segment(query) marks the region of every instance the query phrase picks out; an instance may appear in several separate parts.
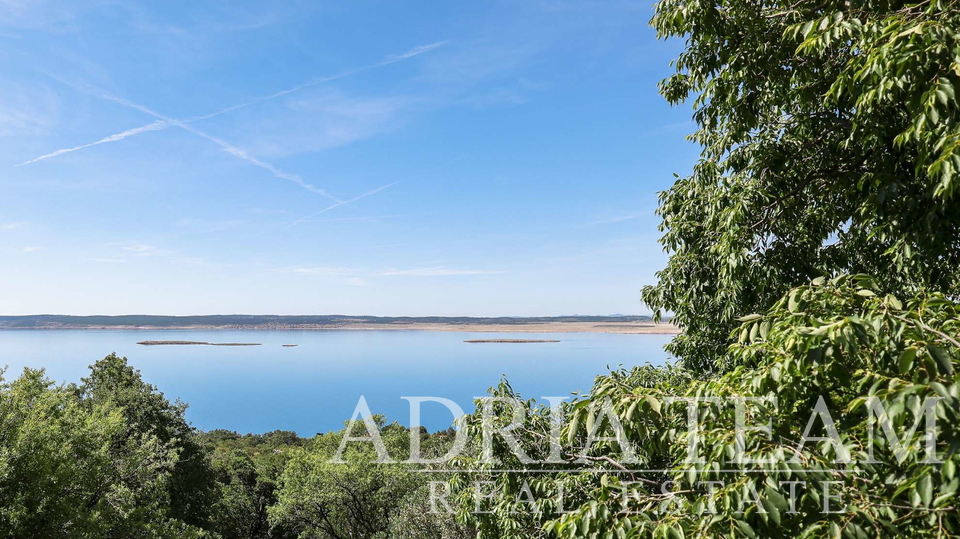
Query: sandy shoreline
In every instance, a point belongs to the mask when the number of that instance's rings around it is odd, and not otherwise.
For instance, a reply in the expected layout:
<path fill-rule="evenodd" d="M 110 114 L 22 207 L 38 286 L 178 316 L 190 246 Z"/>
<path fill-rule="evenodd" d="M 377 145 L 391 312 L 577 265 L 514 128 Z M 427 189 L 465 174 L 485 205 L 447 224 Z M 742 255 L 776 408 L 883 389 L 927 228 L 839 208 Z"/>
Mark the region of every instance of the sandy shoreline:
<path fill-rule="evenodd" d="M 284 326 L 267 324 L 263 325 L 197 326 L 127 326 L 121 325 L 99 326 L 50 326 L 27 328 L 0 328 L 0 332 L 4 329 L 66 330 L 148 330 L 157 331 L 176 330 L 180 331 L 193 330 L 249 330 L 328 331 L 358 330 L 375 331 L 430 331 L 453 332 L 498 333 L 599 333 L 622 334 L 678 334 L 679 329 L 671 324 L 654 324 L 647 322 L 556 322 L 534 323 L 493 324 L 461 323 L 375 323 L 324 325 Z"/>

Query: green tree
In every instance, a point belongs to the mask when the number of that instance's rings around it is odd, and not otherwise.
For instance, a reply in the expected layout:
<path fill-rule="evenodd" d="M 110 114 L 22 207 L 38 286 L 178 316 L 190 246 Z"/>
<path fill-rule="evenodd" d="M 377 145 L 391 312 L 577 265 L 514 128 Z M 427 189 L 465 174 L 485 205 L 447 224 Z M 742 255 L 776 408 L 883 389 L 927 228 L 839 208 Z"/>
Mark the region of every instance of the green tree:
<path fill-rule="evenodd" d="M 692 98 L 698 130 L 690 137 L 702 147 L 702 156 L 690 176 L 681 178 L 660 197 L 662 244 L 671 256 L 656 285 L 643 289 L 643 300 L 659 313 L 669 313 L 684 330 L 668 347 L 688 367 L 704 374 L 717 371 L 716 359 L 723 356 L 737 317 L 767 309 L 788 290 L 818 276 L 857 272 L 872 275 L 885 290 L 908 298 L 923 290 L 940 291 L 954 297 L 960 292 L 960 205 L 956 195 L 960 165 L 960 124 L 955 89 L 959 83 L 960 11 L 955 1 L 900 2 L 872 1 L 839 2 L 719 0 L 715 2 L 660 0 L 652 23 L 661 37 L 685 39 L 687 46 L 674 63 L 676 73 L 661 83 L 661 94 L 674 105 Z"/>
<path fill-rule="evenodd" d="M 150 433 L 128 435 L 130 428 L 123 410 L 110 402 L 91 402 L 81 399 L 75 388 L 55 385 L 40 371 L 26 369 L 21 377 L 11 383 L 0 381 L 0 536 L 43 539 L 201 537 L 201 531 L 167 517 L 169 473 L 177 459 L 177 451 Z"/>
<path fill-rule="evenodd" d="M 394 518 L 391 519 L 388 531 L 384 536 L 393 539 L 474 539 L 477 535 L 476 531 L 456 521 L 454 515 L 447 512 L 437 506 L 436 499 L 431 506 L 429 487 L 421 487 L 403 499 Z M 434 475 L 435 480 L 440 478 Z"/>
<path fill-rule="evenodd" d="M 184 416 L 186 405 L 180 402 L 170 403 L 156 387 L 143 381 L 139 372 L 128 364 L 126 358 L 111 354 L 91 366 L 91 374 L 83 380 L 78 389 L 84 401 L 91 406 L 110 404 L 122 410 L 126 420 L 126 430 L 118 434 L 117 443 L 125 443 L 127 439 L 145 436 L 152 436 L 175 451 L 177 456 L 167 482 L 170 517 L 188 524 L 206 528 L 209 524 L 209 514 L 214 502 L 215 476 L 211 468 L 207 451 Z"/>
<path fill-rule="evenodd" d="M 332 462 L 346 433 L 346 429 L 316 437 L 312 447 L 295 453 L 283 473 L 277 505 L 270 509 L 270 520 L 276 526 L 285 526 L 306 537 L 328 539 L 369 539 L 387 536 L 392 520 L 396 518 L 406 498 L 423 486 L 425 480 L 400 463 L 376 463 L 377 455 L 372 443 L 364 441 L 347 442 L 341 457 L 342 463 Z M 385 426 L 382 416 L 375 416 L 379 431 L 387 450 L 395 460 L 402 460 L 409 447 L 409 430 L 395 423 Z M 366 432 L 363 422 L 354 423 L 351 436 L 361 436 Z"/>
<path fill-rule="evenodd" d="M 820 279 L 791 291 L 765 313 L 745 317 L 721 363 L 726 373 L 707 381 L 692 380 L 681 371 L 636 368 L 599 377 L 590 393 L 564 408 L 563 460 L 552 474 L 487 472 L 491 465 L 465 457 L 460 463 L 473 473 L 460 474 L 455 484 L 460 517 L 478 529 L 481 538 L 520 537 L 819 537 L 955 537 L 960 535 L 960 473 L 960 305 L 937 293 L 904 301 L 885 293 L 868 276 L 842 276 L 830 281 Z M 533 457 L 541 456 L 549 430 L 536 408 L 520 443 Z M 497 497 L 485 513 L 476 513 L 471 481 L 492 480 Z M 767 399 L 743 406 L 743 425 L 770 425 L 770 433 L 737 431 L 737 399 L 744 397 Z M 686 398 L 717 399 L 697 404 L 698 429 L 691 435 Z M 510 448 L 495 444 L 495 455 L 510 468 L 523 469 Z M 835 427 L 836 446 L 820 414 L 810 423 L 821 398 Z M 634 458 L 627 459 L 610 417 L 619 421 Z M 483 419 L 473 414 L 465 422 L 475 440 Z M 932 413 L 935 422 L 930 447 L 925 431 Z M 523 503 L 525 488 L 535 496 L 534 503 Z M 512 414 L 498 413 L 495 421 L 509 421 Z M 589 431 L 608 439 L 590 442 Z M 794 494 L 784 484 L 801 481 Z M 826 439 L 799 444 L 803 436 Z M 703 463 L 690 462 L 690 450 Z M 602 413 L 607 402 L 613 415 Z"/>
<path fill-rule="evenodd" d="M 235 449 L 229 451 L 216 453 L 213 460 L 214 468 L 217 472 L 219 489 L 214 511 L 215 531 L 225 539 L 257 539 L 295 537 L 295 534 L 287 534 L 280 525 L 271 530 L 267 510 L 277 502 L 277 482 L 287 461 L 279 452 L 253 457 L 243 450 Z"/>
<path fill-rule="evenodd" d="M 597 400 L 582 396 L 573 402 L 564 402 L 558 411 L 559 417 L 546 404 L 524 399 L 505 380 L 490 390 L 490 396 L 499 399 L 490 409 L 491 416 L 485 419 L 480 412 L 465 416 L 462 425 L 471 441 L 468 452 L 451 462 L 451 469 L 468 471 L 454 474 L 451 483 L 459 519 L 477 532 L 479 539 L 521 539 L 554 537 L 548 527 L 568 511 L 594 506 L 597 487 L 620 475 L 623 468 L 669 469 L 673 461 L 665 434 L 678 425 L 665 425 L 656 409 L 660 407 L 657 397 L 685 395 L 691 386 L 691 376 L 684 370 L 646 365 L 598 376 L 590 394 L 602 396 Z M 595 414 L 582 413 L 609 396 L 619 404 L 617 411 L 624 415 L 625 434 L 636 449 L 636 463 L 620 464 L 619 446 L 605 442 L 589 444 L 587 432 L 604 426 Z M 534 462 L 526 462 L 499 436 L 492 438 L 492 461 L 481 452 L 485 428 L 499 429 L 517 421 L 513 401 L 525 411 L 527 417 L 513 430 L 522 452 Z M 669 473 L 647 475 L 642 480 L 657 484 L 669 480 Z M 566 426 L 565 434 L 556 441 L 553 430 L 557 422 Z M 599 432 L 600 437 L 609 437 L 609 432 Z"/>
<path fill-rule="evenodd" d="M 893 295 L 883 295 L 868 276 L 853 276 L 796 288 L 763 315 L 749 316 L 740 329 L 738 343 L 728 351 L 730 372 L 710 382 L 695 382 L 684 396 L 720 399 L 699 404 L 701 421 L 697 439 L 685 429 L 686 406 L 673 411 L 656 391 L 640 393 L 628 398 L 612 384 L 603 384 L 573 413 L 575 418 L 591 414 L 590 404 L 611 397 L 628 430 L 649 419 L 657 422 L 672 455 L 669 496 L 663 496 L 664 479 L 639 483 L 613 469 L 605 481 L 595 481 L 590 503 L 547 524 L 547 528 L 561 537 L 595 536 L 619 530 L 643 537 L 770 537 L 788 533 L 797 537 L 954 537 L 960 534 L 960 513 L 957 508 L 960 431 L 960 354 L 958 305 L 938 294 L 913 300 L 904 305 Z M 769 400 L 742 408 L 747 425 L 770 424 L 770 434 L 736 432 L 736 397 L 761 397 Z M 808 431 L 815 408 L 822 402 L 835 424 L 835 446 L 821 414 L 814 430 Z M 928 402 L 936 402 L 932 453 L 925 432 Z M 637 399 L 657 400 L 659 412 L 629 413 Z M 695 439 L 697 451 L 707 464 L 691 465 L 686 459 Z M 803 436 L 824 437 L 823 441 L 799 444 Z M 784 482 L 802 481 L 793 496 Z M 886 417 L 896 444 L 878 420 Z M 593 447 L 603 454 L 614 455 L 608 448 Z M 824 492 L 830 490 L 831 502 L 825 501 Z M 623 500 L 630 500 L 625 514 Z"/>

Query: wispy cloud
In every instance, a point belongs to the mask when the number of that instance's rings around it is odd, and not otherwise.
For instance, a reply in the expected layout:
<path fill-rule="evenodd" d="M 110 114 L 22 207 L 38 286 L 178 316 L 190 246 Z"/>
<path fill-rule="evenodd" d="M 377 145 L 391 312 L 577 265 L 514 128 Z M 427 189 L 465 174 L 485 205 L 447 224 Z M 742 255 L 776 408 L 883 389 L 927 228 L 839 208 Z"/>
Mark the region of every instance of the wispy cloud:
<path fill-rule="evenodd" d="M 367 216 L 330 218 L 318 219 L 307 219 L 300 222 L 350 223 L 354 222 L 363 223 L 377 223 L 387 219 L 391 219 L 405 216 L 403 214 L 388 214 L 382 215 Z"/>
<path fill-rule="evenodd" d="M 60 33 L 76 29 L 75 18 L 83 11 L 90 8 L 96 2 L 55 2 L 47 0 L 0 0 L 0 23 L 9 28 L 18 29 L 38 29 L 52 31 Z"/>
<path fill-rule="evenodd" d="M 109 136 L 94 142 L 74 147 L 61 149 L 26 161 L 15 166 L 20 167 L 41 161 L 50 158 L 106 143 L 116 142 L 132 136 L 140 134 L 144 132 L 161 130 L 171 126 L 167 122 L 159 120 L 152 123 Z"/>
<path fill-rule="evenodd" d="M 666 135 L 678 135 L 678 138 L 689 135 L 697 131 L 698 127 L 696 122 L 692 120 L 683 120 L 685 121 L 667 123 L 659 126 L 652 126 L 641 134 L 647 137 L 662 137 Z"/>
<path fill-rule="evenodd" d="M 139 242 L 137 241 L 132 241 L 130 242 L 126 242 L 111 244 L 120 248 L 123 252 L 133 256 L 145 257 L 152 256 L 163 256 L 175 254 L 172 251 L 162 249 L 153 245 Z"/>
<path fill-rule="evenodd" d="M 48 73 L 53 78 L 77 90 L 114 103 L 142 112 L 214 143 L 227 153 L 270 172 L 273 176 L 290 181 L 310 191 L 325 197 L 337 203 L 343 202 L 325 190 L 308 183 L 299 175 L 286 172 L 249 154 L 245 151 L 219 138 L 202 131 L 183 121 L 166 116 L 147 107 L 112 94 L 87 84 L 76 84 Z"/>
<path fill-rule="evenodd" d="M 361 73 L 365 71 L 399 62 L 431 51 L 449 43 L 449 41 L 443 41 L 431 44 L 418 46 L 402 54 L 389 56 L 383 61 L 352 69 L 333 75 L 312 80 L 275 93 L 255 98 L 245 102 L 222 109 L 212 113 L 194 118 L 188 121 L 198 121 L 212 118 L 236 110 L 298 92 L 302 90 Z"/>
<path fill-rule="evenodd" d="M 398 270 L 392 269 L 376 274 L 378 276 L 406 276 L 417 277 L 448 276 L 482 275 L 501 274 L 506 273 L 502 271 L 477 270 L 467 269 L 453 269 L 442 266 L 436 267 L 418 268 L 403 270 Z"/>
<path fill-rule="evenodd" d="M 476 109 L 484 109 L 505 106 L 511 106 L 525 104 L 525 98 L 518 92 L 512 89 L 500 88 L 484 93 L 479 93 L 467 96 L 461 101 L 466 105 L 470 106 Z"/>
<path fill-rule="evenodd" d="M 23 162 L 16 166 L 29 165 L 40 161 L 105 143 L 116 142 L 145 132 L 160 130 L 175 126 L 187 129 L 186 125 L 215 117 L 260 103 L 272 100 L 332 81 L 348 77 L 365 71 L 399 62 L 432 51 L 449 43 L 448 40 L 425 45 L 421 45 L 403 53 L 389 56 L 382 61 L 304 83 L 268 95 L 262 96 L 203 115 L 180 121 L 176 120 L 168 121 L 164 119 L 139 127 L 127 130 L 84 145 L 57 150 Z M 234 147 L 199 132 L 195 133 L 219 144 L 227 152 L 268 170 L 276 176 L 299 183 L 303 182 L 285 173 L 281 173 L 272 166 L 256 160 L 251 160 L 251 156 Z M 313 186 L 301 185 L 309 189 Z M 235 150 L 243 155 L 236 155 Z M 157 117 L 161 116 L 147 112 Z M 224 147 L 229 145 L 231 149 Z"/>
<path fill-rule="evenodd" d="M 351 268 L 341 267 L 329 267 L 322 266 L 318 267 L 297 267 L 282 269 L 282 272 L 305 276 L 337 279 L 348 285 L 355 286 L 365 286 L 369 284 L 367 280 L 359 276 L 357 270 Z"/>
<path fill-rule="evenodd" d="M 637 219 L 649 214 L 649 212 L 637 212 L 627 214 L 617 215 L 589 222 L 587 225 L 595 225 L 617 223 Z"/>
<path fill-rule="evenodd" d="M 37 88 L 26 87 L 21 84 L 5 81 L 0 87 L 0 136 L 12 136 L 33 135 L 46 133 L 56 124 L 59 114 L 59 100 L 55 92 L 45 86 Z"/>
<path fill-rule="evenodd" d="M 348 95 L 334 89 L 319 89 L 285 100 L 283 106 L 275 108 L 268 115 L 250 119 L 247 129 L 238 132 L 242 145 L 258 155 L 272 158 L 327 150 L 331 148 L 347 145 L 366 138 L 403 127 L 411 114 L 430 106 L 430 99 L 415 95 L 370 96 Z"/>
<path fill-rule="evenodd" d="M 20 228 L 25 224 L 22 222 L 9 222 L 0 224 L 0 230 L 11 230 Z"/>
<path fill-rule="evenodd" d="M 223 264 L 213 263 L 203 257 L 196 256 L 165 248 L 152 244 L 139 241 L 125 241 L 106 244 L 111 249 L 102 256 L 90 259 L 95 262 L 111 264 L 120 264 L 129 262 L 146 263 L 153 261 L 167 266 L 172 263 L 211 267 L 223 267 Z"/>
<path fill-rule="evenodd" d="M 309 266 L 307 267 L 294 267 L 281 269 L 280 271 L 286 273 L 290 273 L 302 275 L 309 275 L 328 276 L 328 277 L 349 275 L 356 272 L 352 268 L 338 267 L 316 266 Z"/>
<path fill-rule="evenodd" d="M 203 234 L 228 230 L 237 228 L 247 224 L 247 221 L 241 220 L 211 220 L 186 217 L 176 221 L 174 225 L 186 231 L 190 234 Z"/>
<path fill-rule="evenodd" d="M 445 40 L 443 41 L 437 42 L 430 44 L 417 46 L 410 50 L 400 54 L 388 56 L 385 60 L 376 65 L 380 66 L 385 65 L 403 60 L 423 54 L 448 44 L 450 40 Z"/>
<path fill-rule="evenodd" d="M 22 251 L 25 252 L 33 252 L 41 250 L 41 247 L 33 246 L 25 246 L 27 247 L 23 247 Z"/>
<path fill-rule="evenodd" d="M 394 182 L 369 191 L 351 199 L 343 201 L 339 201 L 317 212 L 296 220 L 289 224 L 287 228 L 291 227 L 296 224 L 310 220 L 337 207 L 351 203 L 376 194 L 397 184 L 399 182 Z"/>
<path fill-rule="evenodd" d="M 376 277 L 434 277 L 457 276 L 484 275 L 502 274 L 507 272 L 498 271 L 471 269 L 459 269 L 442 266 L 426 267 L 407 269 L 399 269 L 391 268 L 381 271 L 374 271 L 338 266 L 296 266 L 274 270 L 280 272 L 308 276 L 330 277 L 345 278 L 349 284 L 368 284 L 368 279 Z"/>

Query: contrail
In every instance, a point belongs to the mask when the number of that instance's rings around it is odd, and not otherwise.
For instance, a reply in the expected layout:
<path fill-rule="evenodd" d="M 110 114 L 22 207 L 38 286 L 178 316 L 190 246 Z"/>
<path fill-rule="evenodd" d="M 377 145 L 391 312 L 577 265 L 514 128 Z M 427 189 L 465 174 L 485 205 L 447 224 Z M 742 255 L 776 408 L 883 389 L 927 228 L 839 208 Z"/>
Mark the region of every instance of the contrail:
<path fill-rule="evenodd" d="M 402 54 L 389 56 L 383 61 L 375 66 L 381 66 L 403 60 L 425 53 L 450 43 L 449 39 L 425 45 L 420 45 Z"/>
<path fill-rule="evenodd" d="M 179 127 L 189 132 L 215 143 L 224 151 L 236 157 L 268 171 L 276 177 L 291 181 L 304 188 L 334 201 L 338 206 L 347 203 L 330 194 L 325 190 L 314 186 L 306 182 L 298 175 L 285 172 L 268 163 L 255 158 L 243 150 L 219 138 L 199 130 L 185 122 L 168 117 L 144 106 L 99 90 L 92 90 L 96 96 L 145 113 L 154 117 L 167 124 Z"/>
<path fill-rule="evenodd" d="M 147 107 L 109 93 L 87 83 L 75 83 L 64 79 L 52 73 L 45 73 L 50 77 L 57 81 L 78 91 L 137 110 L 154 117 L 166 124 L 176 126 L 216 144 L 224 151 L 268 171 L 276 177 L 291 181 L 306 189 L 328 198 L 336 203 L 342 203 L 340 199 L 330 194 L 323 189 L 314 186 L 306 182 L 298 175 L 285 172 L 273 166 L 250 155 L 243 150 L 223 140 L 202 131 L 180 120 L 168 117 Z"/>
<path fill-rule="evenodd" d="M 131 136 L 139 134 L 144 132 L 161 130 L 170 126 L 166 121 L 156 121 L 152 123 L 112 135 L 91 143 L 70 148 L 61 149 L 21 163 L 15 166 L 19 167 L 67 153 L 106 143 L 119 141 Z"/>
<path fill-rule="evenodd" d="M 402 61 L 433 50 L 448 44 L 447 40 L 425 45 L 421 45 L 401 54 L 388 56 L 383 61 L 353 69 L 334 75 L 303 83 L 288 89 L 260 97 L 207 114 L 180 121 L 179 124 L 187 124 L 208 119 L 256 104 L 271 100 L 332 81 L 348 77 L 362 72 Z M 110 142 L 117 142 L 144 132 L 162 130 L 177 124 L 160 121 L 118 133 L 88 144 L 57 150 L 26 161 L 15 166 L 23 166 L 68 153 Z M 248 160 L 249 156 L 241 158 Z"/>
<path fill-rule="evenodd" d="M 376 194 L 397 184 L 399 182 L 394 182 L 389 184 L 388 184 L 366 192 L 358 196 L 348 200 L 335 203 L 319 211 L 304 217 L 298 219 L 287 226 L 289 228 L 298 223 L 311 219 L 338 207 L 347 204 L 351 203 Z"/>
<path fill-rule="evenodd" d="M 298 85 L 288 89 L 264 96 L 259 97 L 209 114 L 193 118 L 187 121 L 192 122 L 203 120 L 255 104 L 291 94 L 310 87 L 317 86 L 335 80 L 345 78 L 369 70 L 402 61 L 425 53 L 448 44 L 448 40 L 425 45 L 420 45 L 402 54 L 389 56 L 383 61 L 353 69 L 334 75 L 318 79 Z"/>

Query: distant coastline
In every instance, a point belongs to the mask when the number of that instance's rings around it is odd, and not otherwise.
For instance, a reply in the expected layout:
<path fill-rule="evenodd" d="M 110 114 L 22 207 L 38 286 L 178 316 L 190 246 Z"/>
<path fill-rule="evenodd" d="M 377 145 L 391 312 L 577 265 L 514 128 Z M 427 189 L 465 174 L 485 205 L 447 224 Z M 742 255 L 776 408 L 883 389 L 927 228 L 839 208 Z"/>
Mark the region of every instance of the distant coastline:
<path fill-rule="evenodd" d="M 669 323 L 655 324 L 650 316 L 573 316 L 551 317 L 393 317 L 322 315 L 304 316 L 258 315 L 163 316 L 147 315 L 94 316 L 34 315 L 30 316 L 0 316 L 0 329 L 77 330 L 350 330 L 403 330 L 459 332 L 532 333 L 585 333 L 662 334 L 677 334 L 680 329 Z"/>
<path fill-rule="evenodd" d="M 500 344 L 518 344 L 541 343 L 557 343 L 561 342 L 560 340 L 550 339 L 473 339 L 469 340 L 465 340 L 464 343 L 477 344 L 491 343 Z"/>

